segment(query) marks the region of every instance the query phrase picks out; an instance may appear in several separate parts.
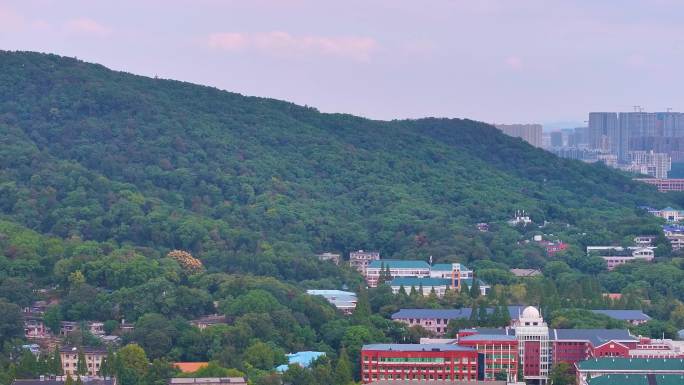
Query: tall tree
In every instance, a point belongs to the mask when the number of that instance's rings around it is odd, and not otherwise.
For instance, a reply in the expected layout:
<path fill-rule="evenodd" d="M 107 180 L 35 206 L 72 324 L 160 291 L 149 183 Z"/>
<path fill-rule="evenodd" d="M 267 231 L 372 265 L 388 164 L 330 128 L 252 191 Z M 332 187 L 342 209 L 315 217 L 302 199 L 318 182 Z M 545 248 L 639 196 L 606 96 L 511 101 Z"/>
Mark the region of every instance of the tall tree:
<path fill-rule="evenodd" d="M 339 355 L 335 369 L 335 380 L 336 385 L 347 385 L 353 381 L 353 374 L 352 369 L 353 367 L 346 350 L 343 346 L 340 351 Z"/>

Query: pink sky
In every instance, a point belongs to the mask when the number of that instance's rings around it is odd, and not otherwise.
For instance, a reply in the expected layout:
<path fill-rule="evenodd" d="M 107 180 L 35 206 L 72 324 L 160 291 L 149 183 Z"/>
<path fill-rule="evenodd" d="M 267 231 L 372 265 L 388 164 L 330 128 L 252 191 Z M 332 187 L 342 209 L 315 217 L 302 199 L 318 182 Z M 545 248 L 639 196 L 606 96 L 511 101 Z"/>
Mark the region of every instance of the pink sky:
<path fill-rule="evenodd" d="M 125 1 L 3 0 L 0 4 L 0 49 L 50 52 L 100 63 L 114 69 L 205 84 L 249 95 L 273 97 L 313 106 L 327 112 L 345 112 L 381 119 L 431 116 L 466 117 L 491 122 L 583 122 L 590 110 L 628 110 L 639 104 L 651 112 L 669 107 L 684 111 L 684 22 L 684 2 L 677 0 L 633 1 L 465 0 L 344 0 L 187 0 Z"/>

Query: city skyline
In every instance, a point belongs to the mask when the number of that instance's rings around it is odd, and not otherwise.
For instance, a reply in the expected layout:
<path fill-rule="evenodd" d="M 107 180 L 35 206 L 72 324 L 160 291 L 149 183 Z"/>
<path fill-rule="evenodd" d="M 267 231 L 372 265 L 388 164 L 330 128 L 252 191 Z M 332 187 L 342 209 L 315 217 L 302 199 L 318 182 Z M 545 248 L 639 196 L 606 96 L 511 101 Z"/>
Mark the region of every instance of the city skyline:
<path fill-rule="evenodd" d="M 435 1 L 428 6 L 407 1 L 353 2 L 342 5 L 301 0 L 275 1 L 197 1 L 191 9 L 181 2 L 119 2 L 112 4 L 83 1 L 9 0 L 0 5 L 0 49 L 41 51 L 76 57 L 127 72 L 198 83 L 248 95 L 278 98 L 319 108 L 323 112 L 345 112 L 378 119 L 415 118 L 430 116 L 469 118 L 498 124 L 541 123 L 548 129 L 576 127 L 585 121 L 588 111 L 631 111 L 636 103 L 649 111 L 684 110 L 684 98 L 670 85 L 684 63 L 684 29 L 676 16 L 684 11 L 683 3 L 669 0 L 623 2 L 619 8 L 587 1 L 557 2 L 552 8 L 547 2 L 533 1 L 508 2 L 497 0 L 470 2 Z"/>

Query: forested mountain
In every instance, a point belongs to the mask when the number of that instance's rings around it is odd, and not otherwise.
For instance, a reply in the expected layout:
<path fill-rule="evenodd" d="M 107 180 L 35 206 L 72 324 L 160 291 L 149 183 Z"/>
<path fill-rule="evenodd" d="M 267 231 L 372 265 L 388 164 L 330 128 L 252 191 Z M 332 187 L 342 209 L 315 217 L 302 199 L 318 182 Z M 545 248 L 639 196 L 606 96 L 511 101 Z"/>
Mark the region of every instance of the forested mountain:
<path fill-rule="evenodd" d="M 428 119 L 401 121 L 377 121 L 341 114 L 323 114 L 314 109 L 276 100 L 244 96 L 188 83 L 137 76 L 59 56 L 24 52 L 1 52 L 0 61 L 0 207 L 6 218 L 33 230 L 56 237 L 126 244 L 163 251 L 175 248 L 190 250 L 213 269 L 251 272 L 294 280 L 317 279 L 333 273 L 303 258 L 320 251 L 345 252 L 355 248 L 378 249 L 386 256 L 426 257 L 432 255 L 441 260 L 506 259 L 512 238 L 475 234 L 473 223 L 507 220 L 517 208 L 529 211 L 536 222 L 561 222 L 592 230 L 587 236 L 605 242 L 621 238 L 620 226 L 632 226 L 643 214 L 636 211 L 638 204 L 664 205 L 651 188 L 601 166 L 561 159 L 479 122 L 455 119 Z"/>

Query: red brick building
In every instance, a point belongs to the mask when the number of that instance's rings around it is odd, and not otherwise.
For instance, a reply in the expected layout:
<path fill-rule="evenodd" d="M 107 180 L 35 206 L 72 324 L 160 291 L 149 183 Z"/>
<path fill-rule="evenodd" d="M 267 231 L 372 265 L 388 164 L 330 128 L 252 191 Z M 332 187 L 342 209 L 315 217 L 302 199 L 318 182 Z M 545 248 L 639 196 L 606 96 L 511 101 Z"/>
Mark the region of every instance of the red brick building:
<path fill-rule="evenodd" d="M 361 378 L 364 384 L 380 380 L 438 380 L 447 381 L 451 380 L 468 381 L 476 381 L 484 378 L 484 359 L 474 348 L 445 344 L 372 344 L 362 346 L 361 357 Z"/>
<path fill-rule="evenodd" d="M 502 372 L 506 372 L 508 382 L 517 382 L 518 362 L 518 342 L 515 336 L 509 335 L 499 335 L 475 334 L 473 335 L 463 336 L 458 338 L 458 345 L 474 348 L 481 354 L 484 359 L 484 380 L 494 380 L 497 373 Z"/>

